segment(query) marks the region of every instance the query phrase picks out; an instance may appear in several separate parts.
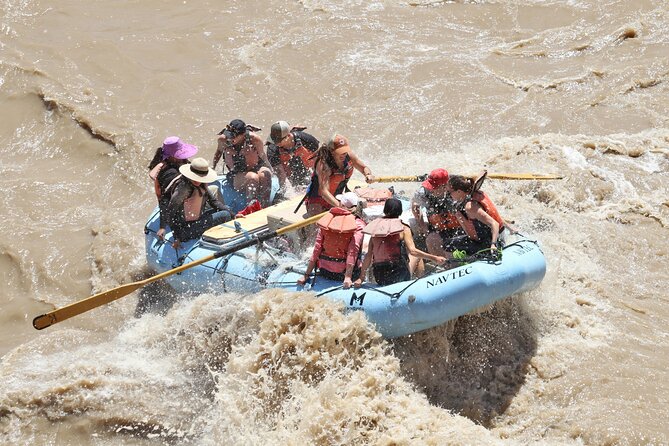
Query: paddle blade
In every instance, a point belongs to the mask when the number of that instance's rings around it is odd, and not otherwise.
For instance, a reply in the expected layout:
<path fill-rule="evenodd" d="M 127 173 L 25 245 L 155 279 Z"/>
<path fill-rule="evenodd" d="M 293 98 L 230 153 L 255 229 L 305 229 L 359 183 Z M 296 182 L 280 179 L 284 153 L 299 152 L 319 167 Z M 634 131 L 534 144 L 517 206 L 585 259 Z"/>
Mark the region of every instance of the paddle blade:
<path fill-rule="evenodd" d="M 131 293 L 144 285 L 144 281 L 128 284 L 100 293 L 48 313 L 38 316 L 33 319 L 33 325 L 35 329 L 41 330 L 62 321 L 90 310 L 106 304 L 125 296 Z"/>
<path fill-rule="evenodd" d="M 560 175 L 546 174 L 522 173 L 488 173 L 487 177 L 491 179 L 512 180 L 557 180 L 562 179 L 565 177 Z"/>

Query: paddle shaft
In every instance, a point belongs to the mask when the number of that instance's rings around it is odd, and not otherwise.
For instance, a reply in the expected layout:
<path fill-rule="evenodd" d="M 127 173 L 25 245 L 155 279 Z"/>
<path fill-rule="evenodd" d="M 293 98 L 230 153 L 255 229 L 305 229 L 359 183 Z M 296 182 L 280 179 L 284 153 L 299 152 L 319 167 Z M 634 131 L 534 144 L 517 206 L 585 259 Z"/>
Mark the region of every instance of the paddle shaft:
<path fill-rule="evenodd" d="M 124 285 L 89 297 L 48 313 L 33 318 L 33 325 L 35 329 L 41 330 L 57 323 L 98 307 L 107 304 L 127 295 L 148 284 L 191 268 L 251 246 L 261 243 L 275 237 L 311 224 L 319 220 L 326 212 L 302 220 L 274 231 L 270 231 L 244 240 L 228 248 L 223 249 L 210 255 L 156 275 L 143 280 Z"/>
<path fill-rule="evenodd" d="M 489 179 L 512 180 L 554 180 L 563 179 L 563 176 L 547 174 L 519 173 L 488 173 L 487 178 Z M 374 182 L 421 182 L 427 180 L 427 174 L 422 175 L 408 176 L 382 176 L 374 178 Z M 478 175 L 464 175 L 467 177 L 478 177 Z"/>

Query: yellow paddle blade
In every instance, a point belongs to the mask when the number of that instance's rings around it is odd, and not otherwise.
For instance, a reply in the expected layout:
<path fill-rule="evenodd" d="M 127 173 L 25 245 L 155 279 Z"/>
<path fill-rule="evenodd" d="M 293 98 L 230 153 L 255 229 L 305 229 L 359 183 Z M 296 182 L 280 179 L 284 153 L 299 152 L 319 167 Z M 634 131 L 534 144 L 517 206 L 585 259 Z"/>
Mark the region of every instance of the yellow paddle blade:
<path fill-rule="evenodd" d="M 41 330 L 54 324 L 113 301 L 125 296 L 131 293 L 144 285 L 144 281 L 140 281 L 120 286 L 111 290 L 100 293 L 45 314 L 37 316 L 33 320 L 33 324 L 34 328 Z"/>
<path fill-rule="evenodd" d="M 41 330 L 62 321 L 111 302 L 125 296 L 150 283 L 212 260 L 262 242 L 282 234 L 313 224 L 328 212 L 324 212 L 301 221 L 256 237 L 246 239 L 227 248 L 218 251 L 213 254 L 185 264 L 143 280 L 120 286 L 111 290 L 102 292 L 45 314 L 37 316 L 33 320 L 34 328 Z"/>
<path fill-rule="evenodd" d="M 565 178 L 560 175 L 547 174 L 525 173 L 488 173 L 487 178 L 490 179 L 513 180 L 557 180 Z"/>

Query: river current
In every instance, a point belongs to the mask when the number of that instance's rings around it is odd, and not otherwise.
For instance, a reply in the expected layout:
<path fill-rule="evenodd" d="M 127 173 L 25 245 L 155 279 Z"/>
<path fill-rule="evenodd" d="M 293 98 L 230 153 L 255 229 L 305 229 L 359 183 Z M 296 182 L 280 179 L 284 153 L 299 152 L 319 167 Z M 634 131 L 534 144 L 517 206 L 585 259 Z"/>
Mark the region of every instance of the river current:
<path fill-rule="evenodd" d="M 1 0 L 0 37 L 0 445 L 329 444 L 417 445 L 435 444 L 667 445 L 669 440 L 669 11 L 666 0 L 292 1 L 73 1 Z M 277 119 L 303 125 L 322 141 L 339 131 L 377 175 L 417 175 L 439 166 L 454 172 L 532 172 L 564 175 L 561 181 L 487 181 L 485 188 L 506 216 L 541 242 L 549 267 L 541 287 L 439 327 L 394 341 L 383 340 L 361 313 L 346 315 L 328 299 L 273 290 L 246 297 L 214 293 L 177 301 L 165 315 L 150 313 L 135 318 L 139 292 L 39 332 L 31 328 L 32 317 L 94 294 L 147 276 L 142 227 L 156 203 L 145 167 L 165 136 L 177 135 L 199 147 L 200 154 L 211 161 L 218 131 L 236 117 L 262 128 L 263 138 Z M 416 185 L 397 183 L 409 194 Z"/>

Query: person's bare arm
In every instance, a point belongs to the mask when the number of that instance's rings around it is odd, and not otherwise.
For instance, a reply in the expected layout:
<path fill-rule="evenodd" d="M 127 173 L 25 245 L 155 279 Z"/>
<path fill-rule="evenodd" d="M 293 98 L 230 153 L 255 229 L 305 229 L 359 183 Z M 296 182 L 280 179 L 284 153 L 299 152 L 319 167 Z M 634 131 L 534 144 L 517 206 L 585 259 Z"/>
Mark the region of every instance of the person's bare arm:
<path fill-rule="evenodd" d="M 272 171 L 273 170 L 266 153 L 264 149 L 264 145 L 262 139 L 257 135 L 254 132 L 251 137 L 252 146 L 257 153 L 259 157 L 264 163 L 266 167 Z"/>
<path fill-rule="evenodd" d="M 212 161 L 212 168 L 214 168 L 215 169 L 222 156 L 224 152 L 225 148 L 228 144 L 227 138 L 223 135 L 219 135 L 218 139 L 217 140 L 217 148 Z"/>
<path fill-rule="evenodd" d="M 482 206 L 475 202 L 470 202 L 466 209 L 467 214 L 470 219 L 477 219 L 491 228 L 492 233 L 491 250 L 497 250 L 496 244 L 499 234 L 499 223 L 494 219 L 484 210 Z"/>
<path fill-rule="evenodd" d="M 364 175 L 367 183 L 371 183 L 374 182 L 374 176 L 373 176 L 370 168 L 354 153 L 350 151 L 349 156 L 350 160 L 354 167 Z"/>
<path fill-rule="evenodd" d="M 362 263 L 360 276 L 354 283 L 354 287 L 356 288 L 360 287 L 366 276 L 368 269 L 372 262 L 373 258 L 374 241 L 371 237 L 368 244 L 367 252 Z"/>
<path fill-rule="evenodd" d="M 437 263 L 442 264 L 447 260 L 443 257 L 433 255 L 425 252 L 415 247 L 415 245 L 410 228 L 405 227 L 403 232 L 405 245 L 409 254 L 413 256 L 425 259 L 430 260 Z"/>

